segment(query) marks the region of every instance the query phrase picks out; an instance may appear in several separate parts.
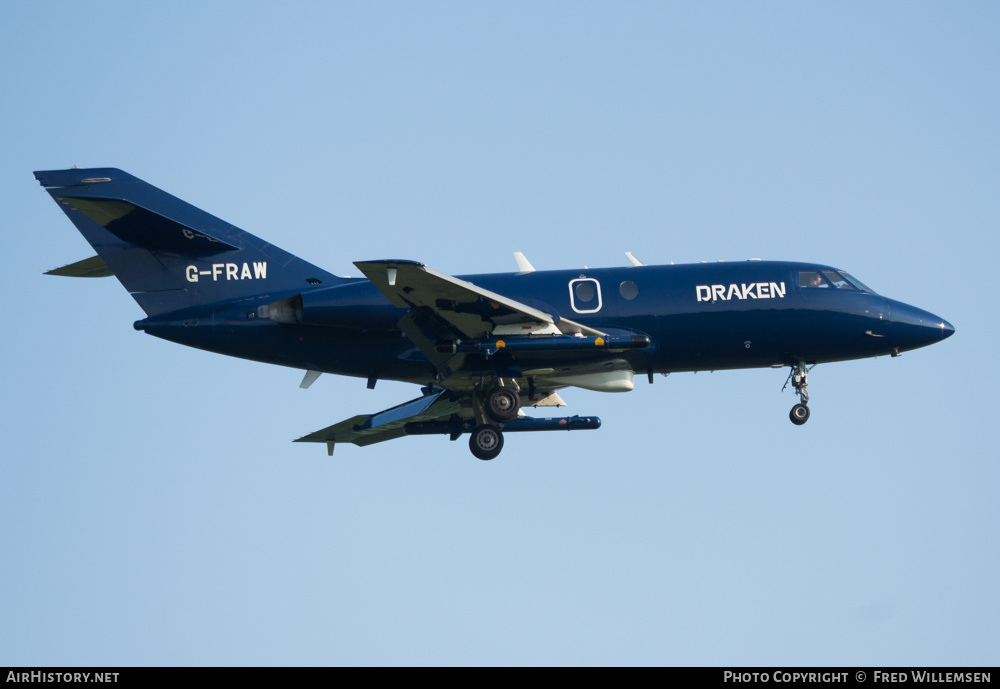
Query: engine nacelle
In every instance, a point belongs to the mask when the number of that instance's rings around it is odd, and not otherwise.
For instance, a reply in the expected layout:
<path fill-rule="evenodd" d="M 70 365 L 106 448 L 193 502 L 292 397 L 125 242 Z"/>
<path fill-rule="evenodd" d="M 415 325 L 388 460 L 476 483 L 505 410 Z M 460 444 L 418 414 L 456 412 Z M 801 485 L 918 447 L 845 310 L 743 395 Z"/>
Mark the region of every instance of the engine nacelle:
<path fill-rule="evenodd" d="M 619 370 L 560 376 L 544 376 L 544 383 L 571 386 L 599 392 L 627 392 L 634 389 L 634 372 L 630 370 Z"/>
<path fill-rule="evenodd" d="M 305 292 L 258 307 L 257 314 L 259 318 L 265 318 L 278 323 L 333 327 L 373 329 L 391 329 L 396 321 L 390 313 L 391 307 L 381 295 L 367 297 L 349 286 L 334 286 Z"/>

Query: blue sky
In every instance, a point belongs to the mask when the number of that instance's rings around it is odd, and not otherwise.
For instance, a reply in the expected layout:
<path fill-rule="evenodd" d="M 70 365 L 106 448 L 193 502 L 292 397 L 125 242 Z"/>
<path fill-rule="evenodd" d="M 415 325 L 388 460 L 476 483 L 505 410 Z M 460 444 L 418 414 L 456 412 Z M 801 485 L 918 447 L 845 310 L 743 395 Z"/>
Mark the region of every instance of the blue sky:
<path fill-rule="evenodd" d="M 356 3 L 11 3 L 0 9 L 0 86 L 3 92 L 0 203 L 5 212 L 3 458 L 0 462 L 0 665 L 378 664 L 996 665 L 1000 608 L 995 399 L 1000 119 L 1000 11 L 994 3 Z M 841 266 L 884 294 L 946 317 L 958 330 L 947 342 L 902 356 L 820 366 L 810 376 L 812 419 L 801 429 L 789 424 L 784 370 L 676 374 L 622 396 L 567 390 L 568 412 L 602 416 L 600 432 L 511 435 L 499 460 L 478 463 L 462 442 L 427 436 L 326 453 L 290 440 L 339 420 L 410 399 L 410 386 L 325 376 L 304 392 L 299 373 L 179 347 L 132 331 L 142 312 L 115 280 L 78 281 L 43 276 L 41 271 L 90 256 L 91 250 L 30 174 L 75 165 L 119 167 L 337 274 L 357 274 L 355 260 L 406 256 L 448 273 L 514 271 L 513 251 L 523 251 L 538 269 L 625 265 L 624 250 L 652 263 L 751 258 L 814 261 Z"/>

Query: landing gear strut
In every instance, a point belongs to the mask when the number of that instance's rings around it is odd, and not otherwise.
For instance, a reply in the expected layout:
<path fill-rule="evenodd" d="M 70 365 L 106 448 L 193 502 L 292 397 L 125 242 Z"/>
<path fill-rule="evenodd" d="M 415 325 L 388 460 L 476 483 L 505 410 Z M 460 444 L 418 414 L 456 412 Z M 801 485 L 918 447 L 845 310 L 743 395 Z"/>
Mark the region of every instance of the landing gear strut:
<path fill-rule="evenodd" d="M 808 421 L 810 415 L 810 411 L 807 405 L 809 400 L 809 394 L 807 390 L 807 376 L 808 370 L 804 361 L 800 361 L 791 370 L 789 377 L 795 391 L 800 396 L 800 403 L 794 405 L 790 411 L 789 416 L 792 423 L 796 425 L 802 425 Z"/>

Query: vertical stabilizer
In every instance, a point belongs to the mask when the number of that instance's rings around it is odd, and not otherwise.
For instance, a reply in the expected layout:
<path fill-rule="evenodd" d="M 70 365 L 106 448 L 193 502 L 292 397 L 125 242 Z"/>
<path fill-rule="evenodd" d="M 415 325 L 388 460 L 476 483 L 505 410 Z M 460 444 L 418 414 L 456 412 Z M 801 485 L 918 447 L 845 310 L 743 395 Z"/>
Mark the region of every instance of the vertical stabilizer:
<path fill-rule="evenodd" d="M 305 290 L 318 285 L 331 286 L 343 280 L 165 192 L 114 167 L 34 172 L 35 176 L 96 251 L 100 259 L 132 295 L 149 317 L 202 304 L 297 289 Z"/>

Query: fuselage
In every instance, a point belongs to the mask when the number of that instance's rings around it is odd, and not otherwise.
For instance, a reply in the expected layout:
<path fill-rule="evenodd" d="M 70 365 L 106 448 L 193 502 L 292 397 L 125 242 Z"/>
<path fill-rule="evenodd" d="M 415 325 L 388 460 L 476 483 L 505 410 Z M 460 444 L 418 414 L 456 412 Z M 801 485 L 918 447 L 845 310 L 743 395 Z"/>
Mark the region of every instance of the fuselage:
<path fill-rule="evenodd" d="M 598 417 L 541 418 L 523 414 L 523 407 L 557 407 L 565 404 L 557 390 L 576 388 L 612 393 L 632 391 L 636 375 L 672 372 L 790 366 L 789 382 L 800 401 L 789 411 L 790 422 L 801 427 L 809 418 L 808 372 L 813 364 L 899 353 L 931 344 L 952 335 L 953 326 L 933 314 L 879 295 L 846 272 L 819 264 L 758 261 L 535 272 L 523 256 L 515 255 L 522 272 L 454 277 L 413 260 L 387 258 L 353 263 L 365 278 L 340 278 L 114 167 L 35 172 L 37 179 L 98 254 L 49 273 L 85 277 L 114 274 L 147 315 L 134 328 L 164 339 L 213 352 L 307 371 L 300 385 L 307 388 L 321 372 L 365 378 L 371 388 L 380 378 L 422 384 L 421 397 L 374 414 L 356 415 L 298 439 L 303 442 L 325 443 L 329 454 L 339 442 L 363 446 L 408 435 L 443 434 L 454 440 L 468 432 L 471 453 L 482 461 L 497 457 L 509 432 L 597 429 Z"/>
<path fill-rule="evenodd" d="M 935 343 L 955 331 L 947 321 L 921 309 L 878 295 L 846 274 L 826 265 L 788 262 L 748 261 L 738 262 L 469 275 L 460 279 L 549 313 L 609 333 L 649 336 L 649 347 L 622 351 L 618 358 L 636 373 L 734 369 L 819 363 L 894 354 Z M 396 326 L 407 310 L 395 307 L 368 279 L 347 279 L 333 286 L 321 284 L 300 292 L 307 306 L 305 322 L 278 322 L 262 316 L 260 307 L 294 294 L 289 292 L 268 294 L 174 312 L 136 322 L 136 328 L 161 338 L 215 352 L 263 362 L 342 375 L 426 383 L 434 380 L 434 366 Z M 562 366 L 584 365 L 607 353 L 583 352 L 559 356 Z M 525 352 L 517 357 L 521 369 L 546 365 L 545 352 Z M 483 360 L 484 372 L 496 363 Z"/>

